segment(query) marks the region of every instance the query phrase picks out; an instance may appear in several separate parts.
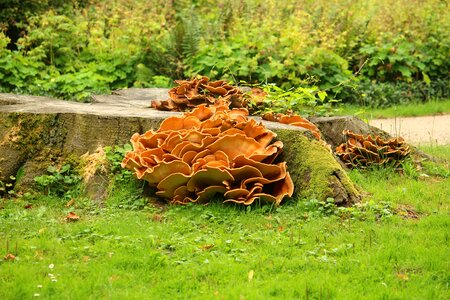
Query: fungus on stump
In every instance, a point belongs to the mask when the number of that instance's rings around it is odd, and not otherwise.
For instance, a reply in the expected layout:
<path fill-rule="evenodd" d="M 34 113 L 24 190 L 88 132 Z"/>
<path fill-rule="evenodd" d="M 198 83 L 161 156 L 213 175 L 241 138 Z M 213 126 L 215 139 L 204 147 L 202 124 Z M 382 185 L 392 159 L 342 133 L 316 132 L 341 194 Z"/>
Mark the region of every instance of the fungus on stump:
<path fill-rule="evenodd" d="M 203 77 L 194 78 L 190 80 L 174 80 L 179 85 L 169 90 L 169 99 L 165 100 L 152 101 L 152 107 L 159 110 L 174 111 L 184 111 L 196 107 L 201 104 L 212 105 L 216 104 L 217 102 L 226 103 L 230 103 L 230 106 L 236 108 L 241 108 L 246 107 L 246 100 L 243 93 L 238 87 L 230 85 L 225 80 L 210 81 L 208 77 L 202 76 Z"/>
<path fill-rule="evenodd" d="M 358 167 L 363 168 L 372 165 L 392 165 L 396 168 L 410 153 L 410 147 L 401 137 L 397 138 L 393 138 L 386 140 L 378 136 L 373 137 L 370 135 L 365 136 L 360 134 L 356 134 L 349 130 L 346 130 L 342 133 L 347 137 L 347 141 L 336 147 L 336 154 L 344 163 L 347 167 L 351 168 Z"/>
<path fill-rule="evenodd" d="M 191 112 L 187 112 L 181 117 L 173 116 L 164 120 L 157 131 L 150 130 L 143 134 L 134 134 L 131 139 L 134 150 L 127 153 L 122 163 L 123 167 L 134 171 L 137 178 L 145 180 L 158 188 L 156 194 L 174 204 L 199 203 L 207 203 L 216 194 L 223 196 L 224 202 L 232 202 L 249 205 L 258 199 L 263 202 L 269 202 L 279 205 L 285 196 L 292 196 L 294 187 L 284 162 L 274 163 L 283 146 L 281 141 L 272 142 L 276 134 L 254 120 L 246 118 L 249 112 L 245 109 L 229 109 L 226 104 L 210 106 L 203 104 L 198 106 Z"/>

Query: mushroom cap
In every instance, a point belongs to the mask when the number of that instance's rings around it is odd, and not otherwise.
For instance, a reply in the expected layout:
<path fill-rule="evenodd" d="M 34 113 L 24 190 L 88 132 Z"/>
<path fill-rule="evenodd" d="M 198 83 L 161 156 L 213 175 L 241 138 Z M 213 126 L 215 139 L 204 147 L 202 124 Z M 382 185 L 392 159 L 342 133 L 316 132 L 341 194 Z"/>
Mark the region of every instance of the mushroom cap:
<path fill-rule="evenodd" d="M 200 170 L 193 174 L 187 184 L 188 191 L 196 192 L 196 191 L 204 189 L 209 186 L 214 186 L 223 185 L 223 181 L 232 181 L 233 177 L 227 170 L 216 168 L 211 167 L 207 167 Z"/>

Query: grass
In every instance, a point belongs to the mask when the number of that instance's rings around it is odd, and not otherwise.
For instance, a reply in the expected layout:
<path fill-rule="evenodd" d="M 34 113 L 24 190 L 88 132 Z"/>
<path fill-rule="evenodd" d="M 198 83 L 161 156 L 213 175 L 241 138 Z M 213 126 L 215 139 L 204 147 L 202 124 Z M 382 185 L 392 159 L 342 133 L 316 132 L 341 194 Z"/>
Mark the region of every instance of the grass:
<path fill-rule="evenodd" d="M 398 117 L 409 117 L 433 115 L 445 114 L 450 113 L 450 99 L 445 100 L 435 100 L 422 103 L 415 103 L 403 105 L 398 105 L 387 108 L 371 108 L 345 104 L 341 106 L 341 110 L 336 114 L 341 115 L 355 115 L 363 119 L 391 118 Z"/>
<path fill-rule="evenodd" d="M 436 158 L 445 160 L 450 161 L 450 145 L 443 145 L 439 146 L 433 145 L 422 145 L 424 146 L 420 146 L 420 150 Z"/>
<path fill-rule="evenodd" d="M 277 209 L 266 206 L 245 209 L 219 204 L 206 206 L 164 207 L 148 205 L 139 210 L 142 199 L 131 197 L 126 184 L 108 200 L 103 208 L 82 198 L 76 199 L 75 206 L 67 207 L 62 199 L 46 196 L 0 200 L 0 254 L 13 253 L 17 259 L 0 261 L 0 299 L 54 298 L 61 299 L 329 299 L 448 299 L 449 295 L 449 194 L 450 178 L 439 176 L 423 177 L 420 172 L 428 173 L 429 169 L 419 171 L 410 168 L 403 176 L 390 169 L 379 169 L 350 172 L 350 177 L 372 195 L 359 205 L 348 208 L 338 208 L 331 202 L 321 203 L 313 199 L 289 202 Z M 449 147 L 433 146 L 434 155 L 449 159 Z M 78 222 L 66 222 L 64 218 L 70 210 L 81 216 Z"/>

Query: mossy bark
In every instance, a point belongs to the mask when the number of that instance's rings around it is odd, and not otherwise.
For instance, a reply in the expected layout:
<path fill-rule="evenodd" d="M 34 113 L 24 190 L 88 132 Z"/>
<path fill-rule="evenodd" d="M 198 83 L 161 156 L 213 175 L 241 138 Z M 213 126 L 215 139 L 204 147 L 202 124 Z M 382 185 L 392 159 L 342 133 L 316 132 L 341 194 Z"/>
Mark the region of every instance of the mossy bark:
<path fill-rule="evenodd" d="M 356 187 L 330 151 L 324 144 L 308 136 L 308 134 L 299 134 L 298 132 L 286 130 L 276 130 L 277 138 L 284 143 L 283 159 L 287 161 L 289 172 L 296 188 L 295 193 L 295 197 L 302 198 L 324 200 L 328 198 L 333 198 L 336 204 L 347 205 L 357 202 L 361 197 Z"/>
<path fill-rule="evenodd" d="M 118 145 L 127 143 L 134 132 L 140 132 L 159 125 L 159 120 L 155 121 L 150 119 L 132 117 L 128 118 L 110 117 L 104 117 L 93 115 L 82 115 L 69 113 L 53 114 L 8 113 L 0 112 L 0 180 L 4 182 L 11 182 L 10 176 L 14 177 L 21 167 L 24 175 L 17 179 L 14 187 L 18 190 L 25 190 L 32 189 L 34 185 L 34 177 L 44 174 L 49 165 L 61 162 L 70 156 L 79 156 L 87 152 L 93 152 L 99 147 Z"/>

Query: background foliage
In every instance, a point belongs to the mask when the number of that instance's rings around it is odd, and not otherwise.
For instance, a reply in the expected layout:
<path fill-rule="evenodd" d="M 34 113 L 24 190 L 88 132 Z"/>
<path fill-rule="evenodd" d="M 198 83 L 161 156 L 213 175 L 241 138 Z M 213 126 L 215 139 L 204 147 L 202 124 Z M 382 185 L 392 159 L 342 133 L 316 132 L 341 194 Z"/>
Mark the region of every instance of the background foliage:
<path fill-rule="evenodd" d="M 332 98 L 373 106 L 387 106 L 398 103 L 448 97 L 449 73 L 450 18 L 448 2 L 435 0 L 413 1 L 400 0 L 394 2 L 385 0 L 331 1 L 220 0 L 124 1 L 83 0 L 11 1 L 0 0 L 0 91 L 49 95 L 86 102 L 92 93 L 106 93 L 113 89 L 136 87 L 169 86 L 173 80 L 200 74 L 216 79 L 223 78 L 251 83 L 273 83 L 284 89 L 315 85 Z"/>

